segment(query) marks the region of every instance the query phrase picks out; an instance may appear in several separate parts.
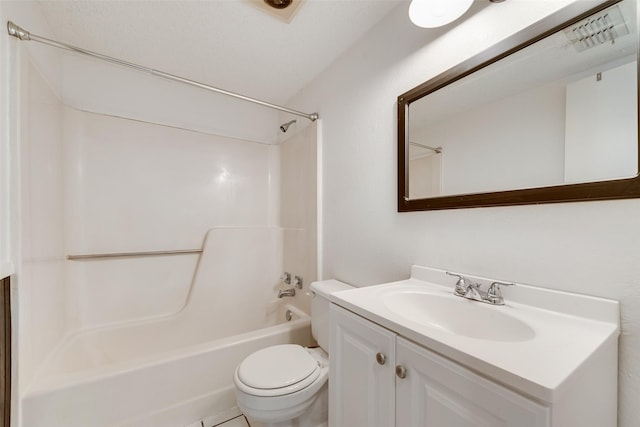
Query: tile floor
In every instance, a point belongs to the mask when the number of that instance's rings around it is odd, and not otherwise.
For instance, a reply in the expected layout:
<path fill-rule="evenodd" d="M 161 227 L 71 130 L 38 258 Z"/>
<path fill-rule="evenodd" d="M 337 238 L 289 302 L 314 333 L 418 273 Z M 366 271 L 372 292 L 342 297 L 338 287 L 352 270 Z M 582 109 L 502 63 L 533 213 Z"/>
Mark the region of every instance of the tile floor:
<path fill-rule="evenodd" d="M 185 427 L 250 427 L 246 419 L 242 414 L 230 420 L 217 424 L 213 424 L 207 423 L 206 419 L 199 422 L 194 423 Z"/>

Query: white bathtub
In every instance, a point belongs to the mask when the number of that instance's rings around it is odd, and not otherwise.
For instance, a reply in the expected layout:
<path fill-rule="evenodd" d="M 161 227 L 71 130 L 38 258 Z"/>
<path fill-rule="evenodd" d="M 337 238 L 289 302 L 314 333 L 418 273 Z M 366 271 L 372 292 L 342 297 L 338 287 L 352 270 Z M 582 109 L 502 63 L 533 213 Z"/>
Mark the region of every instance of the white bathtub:
<path fill-rule="evenodd" d="M 208 234 L 185 307 L 175 314 L 148 319 L 133 320 L 77 332 L 68 336 L 42 366 L 22 398 L 21 427 L 183 427 L 203 418 L 219 421 L 238 415 L 233 390 L 233 372 L 238 363 L 250 353 L 267 346 L 285 343 L 311 344 L 310 317 L 276 296 L 282 264 L 282 230 L 275 228 L 212 229 Z M 287 309 L 294 313 L 291 322 L 285 319 Z"/>
<path fill-rule="evenodd" d="M 235 404 L 232 381 L 234 369 L 241 360 L 254 351 L 272 345 L 292 342 L 307 345 L 311 344 L 310 318 L 304 313 L 287 304 L 280 319 L 282 323 L 254 331 L 170 351 L 108 362 L 102 358 L 99 364 L 93 359 L 97 342 L 122 349 L 117 340 L 146 342 L 145 332 L 155 334 L 154 328 L 146 332 L 143 327 L 103 331 L 102 336 L 94 332 L 77 336 L 65 345 L 66 350 L 76 350 L 75 361 L 85 358 L 82 369 L 71 370 L 63 363 L 57 372 L 53 369 L 32 386 L 23 400 L 23 427 L 105 427 L 126 426 L 181 427 L 202 418 L 227 419 L 239 414 Z M 287 322 L 284 318 L 286 309 L 293 313 L 293 319 Z"/>

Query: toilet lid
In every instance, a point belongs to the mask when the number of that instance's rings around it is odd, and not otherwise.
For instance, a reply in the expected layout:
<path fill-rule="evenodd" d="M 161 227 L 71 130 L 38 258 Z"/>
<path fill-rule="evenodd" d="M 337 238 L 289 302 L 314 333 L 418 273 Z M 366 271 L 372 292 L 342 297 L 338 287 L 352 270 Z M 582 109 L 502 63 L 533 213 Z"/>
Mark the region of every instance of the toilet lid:
<path fill-rule="evenodd" d="M 286 387 L 304 380 L 315 372 L 319 370 L 318 364 L 302 346 L 290 344 L 268 347 L 251 354 L 238 366 L 237 375 L 240 381 L 247 386 L 257 389 L 277 389 Z"/>

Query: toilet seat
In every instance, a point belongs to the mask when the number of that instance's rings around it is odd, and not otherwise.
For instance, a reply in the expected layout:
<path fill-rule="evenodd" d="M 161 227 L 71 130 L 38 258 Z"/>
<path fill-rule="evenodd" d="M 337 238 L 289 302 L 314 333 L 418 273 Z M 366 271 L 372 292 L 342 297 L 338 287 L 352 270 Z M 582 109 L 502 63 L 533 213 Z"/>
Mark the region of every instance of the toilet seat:
<path fill-rule="evenodd" d="M 236 369 L 234 381 L 239 389 L 245 393 L 255 396 L 262 396 L 266 397 L 279 396 L 294 393 L 307 387 L 319 378 L 321 369 L 317 360 L 309 354 L 307 350 L 301 346 L 292 344 L 284 344 L 270 347 L 257 351 L 246 358 Z"/>

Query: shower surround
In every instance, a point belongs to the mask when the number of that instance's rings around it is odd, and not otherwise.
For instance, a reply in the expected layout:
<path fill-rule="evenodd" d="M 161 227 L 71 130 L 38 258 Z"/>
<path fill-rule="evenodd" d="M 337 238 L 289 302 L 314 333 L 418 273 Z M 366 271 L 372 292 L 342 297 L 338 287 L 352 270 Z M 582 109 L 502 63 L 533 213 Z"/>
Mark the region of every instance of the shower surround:
<path fill-rule="evenodd" d="M 102 113 L 83 111 L 67 105 L 46 82 L 27 49 L 20 53 L 20 87 L 22 262 L 19 268 L 19 384 L 21 427 L 125 426 L 187 424 L 203 417 L 224 417 L 237 411 L 232 394 L 232 369 L 244 356 L 265 345 L 288 342 L 310 343 L 309 320 L 302 311 L 282 325 L 286 303 L 308 308 L 304 292 L 286 301 L 276 298 L 283 270 L 303 276 L 306 285 L 316 277 L 316 123 L 277 146 L 176 127 L 174 122 L 159 115 L 155 123 L 134 115 L 135 120 L 119 117 L 109 107 Z M 68 261 L 69 255 L 185 250 L 203 248 L 203 253 Z M 281 120 L 273 120 L 274 132 Z"/>

